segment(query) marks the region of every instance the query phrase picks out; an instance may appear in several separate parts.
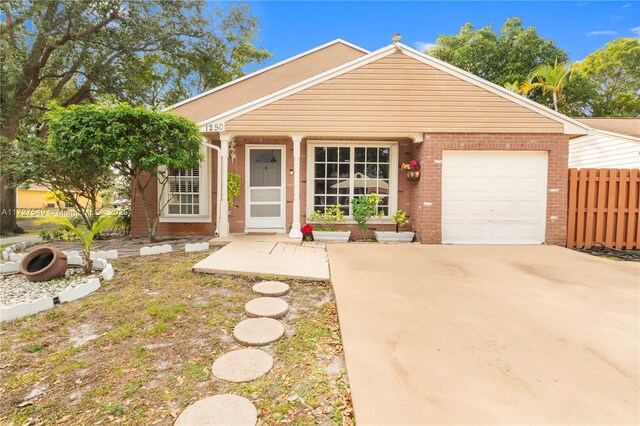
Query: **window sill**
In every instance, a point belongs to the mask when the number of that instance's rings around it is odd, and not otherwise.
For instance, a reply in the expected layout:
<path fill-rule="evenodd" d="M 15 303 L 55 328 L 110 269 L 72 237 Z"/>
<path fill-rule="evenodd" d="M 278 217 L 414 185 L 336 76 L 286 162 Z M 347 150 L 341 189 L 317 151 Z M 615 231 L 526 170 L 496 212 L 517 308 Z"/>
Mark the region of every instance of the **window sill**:
<path fill-rule="evenodd" d="M 161 223 L 211 223 L 212 221 L 211 216 L 179 216 L 160 216 L 159 221 Z"/>

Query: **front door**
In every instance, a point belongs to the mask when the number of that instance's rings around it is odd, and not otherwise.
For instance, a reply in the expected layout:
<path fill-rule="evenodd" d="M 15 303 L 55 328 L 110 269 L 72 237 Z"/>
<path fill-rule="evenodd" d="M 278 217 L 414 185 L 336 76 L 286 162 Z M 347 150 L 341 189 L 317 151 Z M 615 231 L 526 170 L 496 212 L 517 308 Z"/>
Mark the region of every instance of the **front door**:
<path fill-rule="evenodd" d="M 246 192 L 246 231 L 268 231 L 285 232 L 285 207 L 284 150 L 284 146 L 247 146 L 246 159 L 246 169 L 248 173 L 245 186 Z"/>

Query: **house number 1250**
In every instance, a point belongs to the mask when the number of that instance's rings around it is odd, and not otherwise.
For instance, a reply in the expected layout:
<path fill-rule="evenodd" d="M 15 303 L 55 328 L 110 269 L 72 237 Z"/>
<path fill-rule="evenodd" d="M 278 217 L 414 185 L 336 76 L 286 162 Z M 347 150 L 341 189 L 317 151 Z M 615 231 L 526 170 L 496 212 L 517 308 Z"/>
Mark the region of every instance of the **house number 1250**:
<path fill-rule="evenodd" d="M 206 131 L 211 132 L 219 132 L 224 131 L 224 123 L 217 122 L 219 123 L 208 123 L 206 126 Z"/>

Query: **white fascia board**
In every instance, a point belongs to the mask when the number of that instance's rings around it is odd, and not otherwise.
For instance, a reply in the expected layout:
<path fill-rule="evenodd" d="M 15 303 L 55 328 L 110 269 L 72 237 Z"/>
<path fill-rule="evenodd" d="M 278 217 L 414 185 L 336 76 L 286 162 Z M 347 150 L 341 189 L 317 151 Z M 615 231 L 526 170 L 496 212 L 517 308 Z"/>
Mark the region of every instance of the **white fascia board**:
<path fill-rule="evenodd" d="M 245 80 L 270 70 L 281 66 L 300 58 L 335 44 L 340 43 L 367 54 L 370 52 L 367 50 L 351 43 L 339 38 L 336 39 L 281 61 L 264 68 L 255 71 L 216 87 L 206 91 L 162 109 L 162 111 L 167 111 L 173 109 L 190 102 Z"/>
<path fill-rule="evenodd" d="M 291 95 L 310 87 L 363 66 L 367 64 L 392 54 L 396 51 L 395 46 L 390 45 L 356 59 L 287 87 L 258 99 L 239 106 L 216 116 L 206 119 L 197 123 L 198 126 L 203 126 L 209 123 L 219 121 L 230 120 L 260 107 Z"/>
<path fill-rule="evenodd" d="M 638 143 L 640 143 L 640 138 L 628 135 L 621 134 L 602 130 L 598 129 L 592 129 L 589 134 L 595 134 L 623 139 Z"/>
<path fill-rule="evenodd" d="M 589 126 L 535 102 L 525 97 L 510 91 L 505 88 L 500 86 L 459 68 L 421 52 L 399 42 L 398 44 L 405 54 L 442 71 L 475 85 L 531 110 L 563 124 L 565 134 L 574 134 L 583 135 L 588 133 Z"/>

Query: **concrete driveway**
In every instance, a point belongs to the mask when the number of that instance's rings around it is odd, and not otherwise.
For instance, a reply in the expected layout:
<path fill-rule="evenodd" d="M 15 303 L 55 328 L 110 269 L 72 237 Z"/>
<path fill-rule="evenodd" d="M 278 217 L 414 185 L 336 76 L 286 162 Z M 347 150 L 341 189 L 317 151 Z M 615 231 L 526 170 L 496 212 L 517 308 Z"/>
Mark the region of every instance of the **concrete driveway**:
<path fill-rule="evenodd" d="M 640 265 L 601 259 L 557 247 L 541 246 L 454 246 L 350 244 L 328 246 L 332 279 L 335 290 L 356 419 L 358 425 L 455 424 L 461 425 L 482 424 L 637 424 L 640 420 L 639 368 L 640 364 L 640 324 L 639 309 Z"/>

